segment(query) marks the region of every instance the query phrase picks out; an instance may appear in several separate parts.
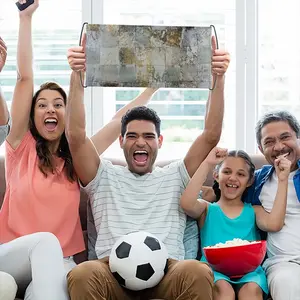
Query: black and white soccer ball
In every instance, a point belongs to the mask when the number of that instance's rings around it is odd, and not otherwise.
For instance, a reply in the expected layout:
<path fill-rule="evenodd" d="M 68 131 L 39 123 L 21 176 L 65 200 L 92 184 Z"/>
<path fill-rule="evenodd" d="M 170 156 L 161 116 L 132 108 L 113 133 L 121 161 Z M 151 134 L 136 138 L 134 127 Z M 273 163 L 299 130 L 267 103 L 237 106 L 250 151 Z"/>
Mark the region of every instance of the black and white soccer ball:
<path fill-rule="evenodd" d="M 123 236 L 117 240 L 112 249 L 109 259 L 109 266 L 112 273 L 119 283 L 121 285 L 131 290 L 137 291 L 153 287 L 158 284 L 165 274 L 167 270 L 167 265 L 168 253 L 164 244 L 155 236 L 149 233 L 140 231 L 138 232 L 134 232 Z"/>

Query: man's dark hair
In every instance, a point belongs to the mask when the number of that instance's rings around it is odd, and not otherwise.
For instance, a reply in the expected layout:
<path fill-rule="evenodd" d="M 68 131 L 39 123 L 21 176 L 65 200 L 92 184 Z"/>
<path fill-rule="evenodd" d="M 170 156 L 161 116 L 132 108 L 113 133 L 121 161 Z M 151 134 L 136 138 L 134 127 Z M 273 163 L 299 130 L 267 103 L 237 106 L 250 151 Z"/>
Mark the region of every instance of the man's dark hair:
<path fill-rule="evenodd" d="M 268 124 L 274 122 L 284 122 L 288 123 L 295 133 L 297 138 L 299 137 L 300 131 L 300 127 L 299 123 L 295 117 L 293 115 L 286 111 L 273 111 L 275 112 L 270 112 L 263 115 L 257 123 L 256 128 L 256 136 L 257 144 L 261 146 L 261 139 L 262 137 L 261 132 L 263 128 L 264 127 Z"/>
<path fill-rule="evenodd" d="M 131 109 L 127 111 L 125 115 L 122 117 L 121 124 L 121 134 L 123 138 L 126 132 L 128 123 L 134 120 L 144 120 L 152 122 L 155 126 L 156 130 L 158 136 L 160 136 L 160 129 L 161 121 L 159 117 L 156 112 L 152 109 L 145 106 L 140 106 Z"/>

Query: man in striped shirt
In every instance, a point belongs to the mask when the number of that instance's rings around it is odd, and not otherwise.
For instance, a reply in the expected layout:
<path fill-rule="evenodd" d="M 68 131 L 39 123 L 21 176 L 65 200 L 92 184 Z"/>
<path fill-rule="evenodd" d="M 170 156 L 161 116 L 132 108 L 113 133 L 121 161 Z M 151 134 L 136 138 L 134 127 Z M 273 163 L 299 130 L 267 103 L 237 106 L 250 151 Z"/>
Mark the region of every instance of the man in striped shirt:
<path fill-rule="evenodd" d="M 212 72 L 216 81 L 215 89 L 210 93 L 205 120 L 205 127 L 203 132 L 194 142 L 184 159 L 173 163 L 163 168 L 154 167 L 158 149 L 162 146 L 163 138 L 160 132 L 160 119 L 154 111 L 144 106 L 127 107 L 117 113 L 111 122 L 90 139 L 86 136 L 83 97 L 83 89 L 80 83 L 80 73 L 85 67 L 85 56 L 84 47 L 76 47 L 69 50 L 68 57 L 72 70 L 70 92 L 67 110 L 66 131 L 75 168 L 83 189 L 88 193 L 97 232 L 96 253 L 99 260 L 86 262 L 74 268 L 68 275 L 69 291 L 72 300 L 121 299 L 184 299 L 207 300 L 212 299 L 213 277 L 211 270 L 207 265 L 195 260 L 183 260 L 184 256 L 183 235 L 186 222 L 186 217 L 179 204 L 180 197 L 188 181 L 211 150 L 219 142 L 222 126 L 224 106 L 224 77 L 230 60 L 228 52 L 217 50 L 213 38 Z M 153 288 L 138 292 L 132 292 L 121 287 L 109 270 L 108 259 L 112 246 L 120 236 L 139 230 L 147 231 L 157 236 L 167 247 L 169 254 L 168 271 L 160 283 Z M 121 132 L 119 139 L 127 163 L 126 167 L 113 165 L 99 156 Z"/>

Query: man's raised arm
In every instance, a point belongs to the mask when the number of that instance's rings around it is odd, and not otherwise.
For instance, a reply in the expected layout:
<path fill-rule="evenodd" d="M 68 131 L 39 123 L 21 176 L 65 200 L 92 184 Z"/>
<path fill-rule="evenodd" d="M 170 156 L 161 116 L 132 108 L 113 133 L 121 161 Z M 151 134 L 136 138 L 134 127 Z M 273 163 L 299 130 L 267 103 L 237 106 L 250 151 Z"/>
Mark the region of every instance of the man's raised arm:
<path fill-rule="evenodd" d="M 80 76 L 80 72 L 82 72 L 82 77 L 85 69 L 85 63 L 86 63 L 84 46 L 72 47 L 68 52 L 68 61 L 72 70 L 70 85 L 69 96 L 67 101 L 66 114 L 66 130 L 65 130 L 71 153 L 75 170 L 79 179 L 84 186 L 91 182 L 95 177 L 100 163 L 100 159 L 96 149 L 91 140 L 87 137 L 86 132 L 85 110 L 84 105 L 84 90 L 81 83 Z"/>
<path fill-rule="evenodd" d="M 212 39 L 212 49 L 213 53 L 212 60 L 212 71 L 216 84 L 214 88 L 210 93 L 207 105 L 204 130 L 200 136 L 194 141 L 187 154 L 184 160 L 188 172 L 191 178 L 192 177 L 209 152 L 218 144 L 221 135 L 224 110 L 224 93 L 225 73 L 227 70 L 230 60 L 229 53 L 223 50 L 216 49 L 216 41 L 214 37 Z"/>

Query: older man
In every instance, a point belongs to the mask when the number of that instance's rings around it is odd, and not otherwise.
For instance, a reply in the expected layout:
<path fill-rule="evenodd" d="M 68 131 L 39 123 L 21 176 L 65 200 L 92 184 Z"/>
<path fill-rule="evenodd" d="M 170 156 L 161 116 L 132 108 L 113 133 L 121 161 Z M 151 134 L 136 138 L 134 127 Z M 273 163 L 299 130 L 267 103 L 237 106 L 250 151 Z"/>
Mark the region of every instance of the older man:
<path fill-rule="evenodd" d="M 275 159 L 280 155 L 286 154 L 291 163 L 291 172 L 289 176 L 289 182 L 285 223 L 281 231 L 274 233 L 268 233 L 267 238 L 267 250 L 268 257 L 264 264 L 267 275 L 269 287 L 273 300 L 295 300 L 300 299 L 300 287 L 299 283 L 300 273 L 300 177 L 299 145 L 300 126 L 296 118 L 288 112 L 284 111 L 266 113 L 257 123 L 256 132 L 257 143 L 260 150 L 270 165 L 264 167 L 256 172 L 255 177 L 255 181 L 253 185 L 245 196 L 245 201 L 256 205 L 261 204 L 266 211 L 271 211 L 274 201 L 277 188 L 277 178 L 274 166 Z"/>

